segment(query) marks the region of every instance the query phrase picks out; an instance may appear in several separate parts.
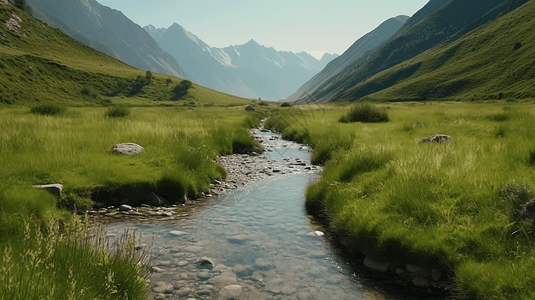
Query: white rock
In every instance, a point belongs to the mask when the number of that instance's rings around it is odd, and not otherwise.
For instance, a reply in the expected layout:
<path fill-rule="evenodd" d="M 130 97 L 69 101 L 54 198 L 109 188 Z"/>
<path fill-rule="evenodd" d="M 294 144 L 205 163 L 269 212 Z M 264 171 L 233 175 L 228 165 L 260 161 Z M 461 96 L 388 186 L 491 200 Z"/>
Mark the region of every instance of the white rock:
<path fill-rule="evenodd" d="M 139 154 L 144 151 L 143 147 L 137 144 L 133 143 L 121 143 L 123 144 L 118 144 L 114 146 L 113 145 L 112 151 L 113 151 L 120 154 L 127 155 L 134 155 Z"/>
<path fill-rule="evenodd" d="M 198 261 L 199 265 L 207 267 L 213 268 L 216 266 L 211 258 L 205 256 L 205 257 L 200 258 Z"/>
<path fill-rule="evenodd" d="M 314 234 L 319 237 L 324 236 L 324 233 L 320 231 L 315 231 Z"/>

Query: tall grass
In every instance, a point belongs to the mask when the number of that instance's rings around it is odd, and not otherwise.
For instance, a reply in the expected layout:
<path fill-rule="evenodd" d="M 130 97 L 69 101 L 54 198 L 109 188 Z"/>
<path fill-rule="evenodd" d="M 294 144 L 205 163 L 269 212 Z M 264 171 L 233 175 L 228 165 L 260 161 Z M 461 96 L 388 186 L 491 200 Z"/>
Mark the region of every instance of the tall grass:
<path fill-rule="evenodd" d="M 213 161 L 219 155 L 232 152 L 234 143 L 253 146 L 258 145 L 248 133 L 248 127 L 258 125 L 260 115 L 235 109 L 217 108 L 186 111 L 170 108 L 133 108 L 130 118 L 109 118 L 105 116 L 106 108 L 71 108 L 69 113 L 56 119 L 28 113 L 23 109 L 0 109 L 0 250 L 0 299 L 142 299 L 146 297 L 146 282 L 147 270 L 134 250 L 132 236 L 126 237 L 115 246 L 104 241 L 101 233 L 87 232 L 86 223 L 80 222 L 64 210 L 57 208 L 58 204 L 67 208 L 89 209 L 93 203 L 86 197 L 94 191 L 112 192 L 125 186 L 147 186 L 177 197 L 184 195 L 194 196 L 210 188 L 211 179 L 226 177 L 225 170 Z M 112 155 L 112 145 L 125 142 L 135 142 L 145 147 L 145 152 L 136 156 Z M 44 191 L 32 188 L 34 184 L 60 183 L 64 185 L 62 199 L 58 200 Z"/>
<path fill-rule="evenodd" d="M 335 228 L 357 236 L 372 250 L 392 259 L 422 264 L 431 269 L 446 268 L 453 271 L 459 294 L 472 299 L 531 299 L 535 292 L 533 286 L 535 254 L 533 236 L 526 231 L 533 230 L 517 220 L 519 206 L 533 198 L 531 187 L 535 186 L 535 171 L 529 163 L 535 139 L 535 107 L 531 104 L 507 104 L 499 102 L 490 104 L 439 103 L 433 104 L 394 104 L 389 111 L 390 122 L 381 124 L 341 124 L 337 122 L 344 112 L 343 108 L 333 107 L 323 116 L 318 116 L 305 127 L 299 127 L 298 121 L 284 117 L 283 132 L 290 128 L 298 134 L 306 132 L 315 152 L 329 153 L 322 179 L 307 188 L 307 202 L 315 207 L 323 208 Z M 439 133 L 454 137 L 454 143 L 425 145 L 418 143 L 419 139 Z M 525 113 L 508 113 L 509 118 L 496 117 L 506 106 Z M 498 139 L 496 135 L 496 121 L 507 131 Z M 339 147 L 344 141 L 349 147 Z M 513 234 L 525 230 L 528 234 Z"/>
<path fill-rule="evenodd" d="M 5 245 L 0 260 L 0 271 L 2 275 L 0 281 L 0 298 L 5 299 L 145 299 L 147 295 L 146 284 L 149 273 L 149 261 L 146 253 L 135 249 L 136 237 L 127 233 L 113 244 L 105 238 L 103 231 L 94 229 L 88 232 L 87 221 L 75 216 L 69 222 L 61 223 L 50 221 L 41 228 L 33 226 L 25 221 L 23 232 L 19 241 L 13 241 Z"/>
<path fill-rule="evenodd" d="M 348 113 L 340 118 L 340 122 L 345 123 L 359 122 L 370 123 L 379 123 L 388 122 L 389 118 L 387 112 L 383 109 L 379 108 L 373 104 L 365 102 L 363 103 L 357 103 L 351 107 Z"/>

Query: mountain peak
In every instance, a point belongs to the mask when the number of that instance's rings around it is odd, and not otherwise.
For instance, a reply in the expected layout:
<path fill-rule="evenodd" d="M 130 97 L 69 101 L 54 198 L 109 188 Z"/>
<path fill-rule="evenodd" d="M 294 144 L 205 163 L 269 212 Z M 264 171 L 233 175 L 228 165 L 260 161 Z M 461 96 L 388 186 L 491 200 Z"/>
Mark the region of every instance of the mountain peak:
<path fill-rule="evenodd" d="M 253 39 L 252 39 L 245 44 L 247 45 L 258 45 L 259 47 L 259 44 Z"/>

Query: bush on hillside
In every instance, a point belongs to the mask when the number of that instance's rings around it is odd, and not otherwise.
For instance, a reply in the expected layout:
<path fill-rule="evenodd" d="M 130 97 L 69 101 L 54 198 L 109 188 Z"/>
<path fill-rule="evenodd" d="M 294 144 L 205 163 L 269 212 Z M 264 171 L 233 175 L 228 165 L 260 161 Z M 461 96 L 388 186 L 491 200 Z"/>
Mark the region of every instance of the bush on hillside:
<path fill-rule="evenodd" d="M 345 123 L 361 122 L 366 123 L 379 123 L 388 122 L 389 120 L 388 114 L 385 110 L 381 109 L 370 103 L 359 103 L 351 107 L 350 111 L 345 115 L 341 117 L 340 122 Z"/>
<path fill-rule="evenodd" d="M 105 114 L 106 117 L 115 118 L 125 117 L 129 116 L 131 112 L 131 108 L 127 107 L 122 107 L 114 106 L 112 107 L 108 107 Z"/>
<path fill-rule="evenodd" d="M 292 107 L 292 104 L 288 102 L 285 102 L 281 104 L 281 107 Z"/>
<path fill-rule="evenodd" d="M 530 150 L 528 158 L 528 164 L 531 166 L 535 167 L 535 149 L 531 149 L 533 150 Z"/>
<path fill-rule="evenodd" d="M 91 86 L 84 86 L 81 91 L 81 93 L 87 96 L 94 98 L 94 99 L 98 97 L 98 91 L 96 90 Z"/>
<path fill-rule="evenodd" d="M 55 104 L 43 104 L 30 108 L 30 113 L 48 116 L 55 116 L 60 115 L 66 112 L 67 109 L 65 107 Z"/>
<path fill-rule="evenodd" d="M 171 98 L 171 100 L 179 100 L 183 98 L 193 86 L 192 82 L 188 80 L 183 80 L 183 81 L 176 85 L 174 89 L 173 90 L 173 95 Z"/>

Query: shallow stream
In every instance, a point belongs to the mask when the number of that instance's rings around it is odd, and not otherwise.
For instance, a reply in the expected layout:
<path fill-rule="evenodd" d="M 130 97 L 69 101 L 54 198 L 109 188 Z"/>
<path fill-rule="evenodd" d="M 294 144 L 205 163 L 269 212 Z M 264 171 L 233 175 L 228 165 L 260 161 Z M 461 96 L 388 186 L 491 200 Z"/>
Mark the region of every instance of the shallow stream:
<path fill-rule="evenodd" d="M 155 272 L 151 278 L 151 299 L 270 299 L 402 299 L 398 297 L 385 296 L 383 292 L 357 274 L 322 234 L 321 229 L 313 224 L 305 209 L 305 191 L 307 184 L 318 178 L 320 170 L 312 168 L 295 169 L 281 167 L 276 175 L 239 189 L 226 191 L 214 198 L 189 219 L 149 223 L 114 223 L 107 226 L 109 236 L 121 234 L 125 229 L 142 233 L 142 242 L 148 246 L 153 257 L 157 257 Z M 280 140 L 280 136 L 273 133 L 257 133 L 257 138 L 272 142 L 267 153 L 271 160 L 281 162 L 296 158 L 310 166 L 310 152 L 296 143 Z M 212 261 L 213 265 L 207 260 L 203 266 L 198 262 L 203 256 Z M 262 169 L 266 166 L 259 165 L 256 169 Z"/>

